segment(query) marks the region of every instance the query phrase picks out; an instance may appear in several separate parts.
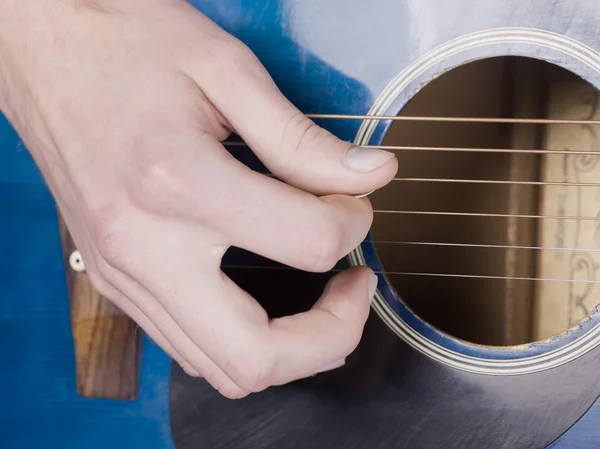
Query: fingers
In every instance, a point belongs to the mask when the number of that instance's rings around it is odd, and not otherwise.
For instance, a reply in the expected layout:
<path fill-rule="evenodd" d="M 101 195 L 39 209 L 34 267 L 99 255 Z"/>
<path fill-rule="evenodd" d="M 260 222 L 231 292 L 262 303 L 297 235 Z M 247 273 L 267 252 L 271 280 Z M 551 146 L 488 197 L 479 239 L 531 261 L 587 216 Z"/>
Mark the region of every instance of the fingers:
<path fill-rule="evenodd" d="M 223 232 L 231 246 L 239 247 L 292 267 L 311 272 L 324 272 L 333 268 L 339 260 L 346 256 L 364 240 L 372 223 L 372 209 L 369 201 L 340 195 L 318 198 L 273 180 L 244 169 L 240 171 L 236 179 L 243 188 L 239 188 L 232 192 L 237 206 L 212 215 L 215 228 Z M 234 200 L 233 196 L 226 204 L 232 204 Z"/>
<path fill-rule="evenodd" d="M 290 184 L 316 194 L 361 194 L 383 187 L 394 177 L 397 170 L 397 161 L 394 154 L 378 150 L 353 147 L 313 123 L 284 97 L 257 58 L 242 44 L 207 21 L 206 28 L 211 45 L 203 45 L 198 58 L 186 63 L 186 69 L 215 106 L 264 163 L 276 176 Z M 207 53 L 209 47 L 213 53 Z"/>
<path fill-rule="evenodd" d="M 226 397 L 232 399 L 241 399 L 250 393 L 245 391 L 234 383 L 200 350 L 184 335 L 182 331 L 172 326 L 168 327 L 175 331 L 170 339 L 180 346 L 181 350 L 177 351 L 170 342 L 143 311 L 126 298 L 122 297 L 117 301 L 120 308 L 146 332 L 148 336 L 174 360 L 178 363 L 187 374 L 193 377 L 202 377 L 216 390 Z"/>
<path fill-rule="evenodd" d="M 219 271 L 219 262 L 224 249 L 207 247 L 203 238 L 199 237 L 193 224 L 175 228 L 171 225 L 152 220 L 131 224 L 139 232 L 126 234 L 127 245 L 117 245 L 125 251 L 119 259 L 121 264 L 128 267 L 126 274 L 145 287 L 167 313 L 169 320 L 158 312 L 149 312 L 153 301 L 137 293 L 139 304 L 174 347 L 178 349 L 192 365 L 205 374 L 205 363 L 194 357 L 203 353 L 224 375 L 216 377 L 229 379 L 244 392 L 257 392 L 269 387 L 314 374 L 340 364 L 357 345 L 369 312 L 369 306 L 375 286 L 371 281 L 372 272 L 366 268 L 354 268 L 335 277 L 313 309 L 306 313 L 271 321 L 257 302 Z M 173 333 L 169 319 L 175 324 L 182 334 Z M 148 239 L 159 234 L 161 239 Z"/>
<path fill-rule="evenodd" d="M 234 159 L 225 159 L 222 145 L 209 135 L 188 138 L 193 144 L 183 143 L 175 149 L 167 146 L 160 151 L 170 154 L 177 154 L 177 158 L 157 157 L 157 160 L 169 160 L 146 170 L 154 174 L 149 178 L 139 180 L 132 176 L 132 190 L 141 189 L 145 198 L 138 202 L 150 208 L 158 205 L 169 214 L 193 218 L 196 224 L 209 226 L 219 236 L 223 245 L 240 247 L 298 269 L 321 272 L 327 271 L 363 241 L 371 225 L 373 216 L 369 200 L 337 195 L 319 198 L 278 181 L 256 173 Z M 215 236 L 205 236 L 209 239 L 216 241 Z"/>
<path fill-rule="evenodd" d="M 333 278 L 312 310 L 307 312 L 266 322 L 258 320 L 241 320 L 237 314 L 233 314 L 228 328 L 221 329 L 221 341 L 236 341 L 236 347 L 223 345 L 219 348 L 206 348 L 207 353 L 235 383 L 248 391 L 257 392 L 274 385 L 281 385 L 343 366 L 345 359 L 358 345 L 370 310 L 370 305 L 377 283 L 377 278 L 369 269 L 361 267 L 351 269 Z M 229 280 L 225 280 L 224 287 L 225 299 L 230 305 L 245 303 L 258 307 L 254 300 Z"/>
<path fill-rule="evenodd" d="M 161 331 L 156 326 L 137 306 L 115 289 L 111 287 L 106 286 L 102 288 L 104 296 L 112 301 L 137 324 L 143 329 L 145 333 L 173 359 L 183 368 L 186 373 L 192 376 L 200 376 L 199 371 L 190 364 L 171 344 L 163 335 Z"/>
<path fill-rule="evenodd" d="M 250 394 L 235 384 L 196 346 L 150 292 L 120 271 L 104 263 L 102 270 L 111 282 L 100 280 L 98 276 L 94 276 L 94 284 L 102 290 L 105 297 L 109 298 L 143 329 L 154 342 L 158 345 L 192 377 L 204 377 L 209 384 L 223 395 L 231 399 L 239 399 Z"/>
<path fill-rule="evenodd" d="M 297 315 L 273 320 L 270 326 L 270 337 L 274 343 L 275 358 L 276 362 L 273 374 L 273 384 L 278 385 L 309 376 L 320 371 L 342 366 L 345 359 L 358 345 L 369 313 L 371 301 L 374 295 L 377 284 L 377 277 L 368 269 L 360 267 L 351 269 L 333 278 L 326 288 L 322 296 L 311 311 Z"/>
<path fill-rule="evenodd" d="M 196 344 L 237 387 L 248 393 L 255 393 L 275 385 L 281 385 L 343 366 L 346 357 L 357 347 L 369 313 L 370 305 L 376 286 L 376 278 L 369 269 L 361 267 L 351 269 L 337 276 L 329 283 L 322 296 L 312 310 L 296 315 L 269 321 L 264 311 L 253 298 L 224 276 L 221 285 L 208 287 L 212 304 L 209 311 L 201 301 L 189 300 L 196 295 L 173 295 L 166 306 Z M 188 284 L 182 284 L 182 290 L 188 290 Z M 202 313 L 204 320 L 197 319 Z"/>

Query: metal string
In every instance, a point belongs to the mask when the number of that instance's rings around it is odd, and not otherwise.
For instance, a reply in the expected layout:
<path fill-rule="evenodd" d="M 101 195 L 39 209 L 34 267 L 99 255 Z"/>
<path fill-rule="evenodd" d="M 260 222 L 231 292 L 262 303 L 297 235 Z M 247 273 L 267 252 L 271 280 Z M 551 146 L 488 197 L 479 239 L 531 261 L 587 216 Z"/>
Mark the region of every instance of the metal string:
<path fill-rule="evenodd" d="M 596 120 L 586 119 L 582 120 L 562 119 L 545 119 L 523 118 L 491 118 L 469 117 L 443 117 L 421 116 L 398 116 L 370 115 L 323 114 L 305 114 L 309 119 L 350 120 L 367 120 L 390 121 L 410 121 L 433 122 L 485 123 L 498 124 L 555 124 L 578 125 L 600 125 L 600 120 Z"/>
<path fill-rule="evenodd" d="M 595 126 L 600 125 L 600 120 L 568 120 L 521 118 L 440 117 L 408 116 L 381 116 L 330 114 L 307 114 L 308 119 L 345 120 L 424 122 L 478 123 L 497 124 L 519 124 L 542 125 L 554 124 Z M 599 151 L 560 149 L 553 150 L 506 148 L 475 148 L 424 146 L 362 145 L 363 148 L 403 152 L 418 151 L 433 152 L 480 153 L 512 153 L 550 155 L 599 156 Z M 529 181 L 525 180 L 516 181 L 506 180 L 452 178 L 397 177 L 392 181 L 411 183 L 487 184 L 577 187 L 600 187 L 600 182 Z M 543 215 L 490 213 L 431 211 L 406 210 L 374 210 L 375 214 L 419 215 L 506 218 L 600 221 L 600 217 L 578 216 Z M 464 243 L 370 240 L 364 242 L 379 245 L 403 245 L 462 248 L 509 249 L 547 251 L 600 252 L 600 249 L 584 248 L 502 245 Z M 600 280 L 570 279 L 509 276 L 439 273 L 403 272 L 386 271 L 377 273 L 395 276 L 405 276 L 497 280 L 568 282 L 591 284 L 600 283 Z M 243 269 L 292 270 L 292 268 L 283 266 L 258 266 L 226 265 L 222 268 Z M 224 141 L 223 145 L 231 147 L 248 147 L 245 142 Z M 334 269 L 334 273 L 344 270 Z M 271 173 L 265 176 L 274 177 Z"/>
<path fill-rule="evenodd" d="M 516 185 L 526 185 L 549 186 L 580 187 L 600 187 L 600 183 L 565 182 L 543 181 L 521 181 L 499 180 L 467 179 L 439 178 L 393 178 L 393 181 L 414 182 L 428 182 L 451 183 L 483 184 Z"/>
<path fill-rule="evenodd" d="M 375 209 L 373 213 L 395 215 L 421 215 L 444 216 L 457 216 L 480 217 L 497 218 L 542 219 L 600 221 L 600 216 L 593 217 L 581 216 L 565 216 L 517 214 L 487 213 L 459 212 L 431 211 L 403 210 L 379 210 Z M 510 185 L 514 184 L 521 185 L 561 186 L 578 187 L 584 186 L 591 187 L 600 187 L 600 183 L 585 183 L 530 181 L 489 180 L 467 179 L 433 178 L 393 178 L 394 181 L 418 182 L 468 183 L 471 184 L 491 184 Z M 268 173 L 264 176 L 275 178 L 274 175 Z"/>
<path fill-rule="evenodd" d="M 533 246 L 505 245 L 485 244 L 463 243 L 432 242 L 406 241 L 373 240 L 372 240 L 365 240 L 364 243 L 370 243 L 380 245 L 388 244 L 389 245 L 425 246 L 440 247 L 473 248 L 498 249 L 536 250 L 543 251 L 558 251 L 581 252 L 600 252 L 600 249 L 594 248 L 557 247 Z"/>
<path fill-rule="evenodd" d="M 402 272 L 390 271 L 373 271 L 378 274 L 404 276 L 413 276 L 436 277 L 453 278 L 472 279 L 495 280 L 508 280 L 531 281 L 558 282 L 568 282 L 590 284 L 600 283 L 600 280 L 594 280 L 553 278 L 524 277 L 506 276 L 481 275 L 459 274 L 437 273 Z M 237 269 L 283 271 L 297 271 L 291 267 L 281 266 L 262 266 L 240 265 L 223 265 L 222 268 L 227 269 Z M 346 271 L 341 269 L 333 269 L 329 272 L 341 272 Z"/>
<path fill-rule="evenodd" d="M 521 181 L 499 180 L 473 179 L 436 178 L 420 178 L 400 177 L 392 178 L 392 181 L 413 182 L 429 182 L 450 183 L 483 184 L 514 185 L 527 185 L 550 186 L 579 187 L 600 187 L 600 183 L 563 182 L 545 181 Z M 260 173 L 265 176 L 277 179 L 277 177 L 270 173 Z"/>
<path fill-rule="evenodd" d="M 534 154 L 551 154 L 562 155 L 566 154 L 573 155 L 591 155 L 598 156 L 600 153 L 596 151 L 572 150 L 553 150 L 531 149 L 496 148 L 471 148 L 449 147 L 421 146 L 397 146 L 375 145 L 362 145 L 361 148 L 372 149 L 379 149 L 389 151 L 416 151 L 439 152 L 457 152 L 480 153 L 511 153 Z M 249 147 L 245 142 L 225 141 L 222 144 L 229 147 Z"/>
<path fill-rule="evenodd" d="M 576 220 L 591 221 L 600 221 L 600 216 L 595 217 L 581 216 L 565 216 L 541 215 L 519 214 L 486 213 L 456 212 L 430 211 L 419 211 L 411 210 L 413 211 L 395 210 L 374 210 L 374 213 L 385 214 L 416 215 L 448 216 L 488 217 L 497 218 L 515 218 L 538 219 Z"/>
<path fill-rule="evenodd" d="M 503 245 L 460 243 L 428 242 L 404 241 L 365 240 L 364 243 L 370 243 L 378 245 L 407 245 L 441 247 L 463 248 L 502 249 L 532 250 L 543 251 L 596 252 L 600 252 L 600 249 L 592 248 L 554 247 L 531 246 Z M 476 275 L 462 274 L 428 273 L 384 271 L 376 271 L 377 273 L 389 275 L 416 276 L 425 276 L 476 279 L 502 280 L 540 281 L 563 282 L 600 283 L 600 281 L 578 280 L 571 280 L 556 278 L 542 278 L 499 276 Z M 286 266 L 265 266 L 223 265 L 223 268 L 238 269 L 254 269 L 263 270 L 290 271 L 294 269 Z M 333 269 L 332 272 L 340 272 L 345 271 L 340 269 Z"/>

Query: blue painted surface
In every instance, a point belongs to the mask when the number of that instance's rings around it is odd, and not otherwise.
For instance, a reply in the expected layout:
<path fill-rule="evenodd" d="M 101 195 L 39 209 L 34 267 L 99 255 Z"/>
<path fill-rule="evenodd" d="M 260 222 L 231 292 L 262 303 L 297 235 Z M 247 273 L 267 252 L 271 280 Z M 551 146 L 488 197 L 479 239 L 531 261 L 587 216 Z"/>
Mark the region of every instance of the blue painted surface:
<path fill-rule="evenodd" d="M 8 123 L 0 123 L 0 295 L 0 400 L 4 406 L 0 414 L 3 447 L 46 448 L 171 448 L 167 407 L 169 359 L 148 340 L 144 344 L 139 401 L 133 402 L 86 400 L 75 395 L 75 369 L 66 284 L 54 203 L 27 153 Z M 196 0 L 191 2 L 251 47 L 267 67 L 285 95 L 305 112 L 364 114 L 388 83 L 405 67 L 431 49 L 461 35 L 490 28 L 513 26 L 541 28 L 570 36 L 596 49 L 600 47 L 600 3 L 592 1 L 559 1 L 539 2 L 511 0 L 443 2 L 439 0 L 324 0 Z M 548 59 L 564 66 L 600 87 L 600 74 L 559 52 L 532 46 L 500 43 L 455 54 L 423 74 L 400 95 L 390 112 L 398 111 L 423 84 L 448 68 L 475 58 L 509 54 L 528 55 Z M 546 351 L 548 347 L 533 346 L 526 351 L 495 351 L 465 346 L 438 333 L 407 312 L 389 285 L 381 283 L 382 290 L 393 309 L 421 333 L 447 346 L 475 356 L 491 357 L 519 356 Z M 552 448 L 557 449 L 594 447 L 589 443 L 600 439 L 600 407 L 599 404 Z M 343 139 L 353 140 L 359 125 L 357 121 L 329 121 L 321 123 Z M 385 131 L 385 123 L 378 130 L 372 143 L 378 143 Z M 596 325 L 600 319 L 596 316 L 588 325 Z M 371 263 L 376 268 L 376 258 L 371 254 Z"/>
<path fill-rule="evenodd" d="M 580 420 L 567 432 L 547 449 L 596 449 L 600 447 L 600 400 L 598 400 Z"/>
<path fill-rule="evenodd" d="M 70 324 L 69 305 L 56 212 L 53 201 L 32 161 L 15 136 L 3 122 L 1 129 L 2 165 L 0 171 L 0 255 L 0 355 L 0 400 L 3 406 L 0 412 L 1 448 L 90 448 L 99 447 L 128 448 L 132 447 L 171 448 L 171 440 L 167 406 L 168 392 L 169 358 L 149 340 L 144 342 L 139 400 L 135 402 L 91 400 L 78 397 L 75 390 L 75 358 Z"/>

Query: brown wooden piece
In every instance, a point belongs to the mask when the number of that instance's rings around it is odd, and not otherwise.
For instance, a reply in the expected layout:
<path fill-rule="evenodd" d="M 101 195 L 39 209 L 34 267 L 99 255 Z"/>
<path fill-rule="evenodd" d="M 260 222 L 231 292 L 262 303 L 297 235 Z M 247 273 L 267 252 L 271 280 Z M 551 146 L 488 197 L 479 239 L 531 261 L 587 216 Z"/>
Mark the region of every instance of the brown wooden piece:
<path fill-rule="evenodd" d="M 118 308 L 99 294 L 91 284 L 85 272 L 77 272 L 69 266 L 69 257 L 76 248 L 61 217 L 59 222 L 67 273 L 67 279 L 71 309 L 71 323 L 75 346 L 77 389 L 78 394 L 84 397 L 126 400 L 133 400 L 137 398 L 140 365 L 141 345 L 141 332 L 136 324 Z"/>

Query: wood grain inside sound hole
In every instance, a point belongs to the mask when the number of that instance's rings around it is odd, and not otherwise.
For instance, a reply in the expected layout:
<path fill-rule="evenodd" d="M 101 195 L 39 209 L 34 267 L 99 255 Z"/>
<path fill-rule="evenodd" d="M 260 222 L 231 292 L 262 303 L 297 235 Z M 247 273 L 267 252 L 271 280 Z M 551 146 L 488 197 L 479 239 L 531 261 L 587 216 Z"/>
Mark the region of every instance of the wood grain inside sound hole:
<path fill-rule="evenodd" d="M 97 292 L 90 282 L 86 273 L 77 272 L 69 267 L 69 257 L 76 248 L 62 218 L 59 221 L 67 272 L 67 280 L 71 310 L 71 324 L 75 348 L 77 393 L 83 397 L 128 400 L 137 400 L 141 355 L 141 332 L 135 322 L 112 303 Z"/>

